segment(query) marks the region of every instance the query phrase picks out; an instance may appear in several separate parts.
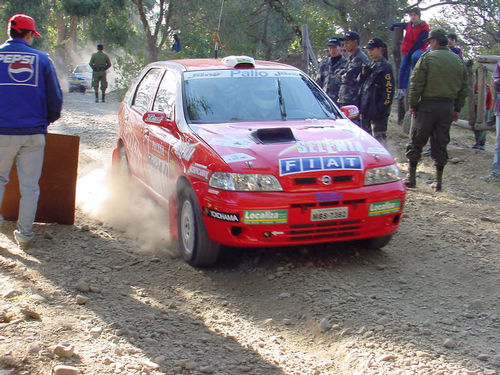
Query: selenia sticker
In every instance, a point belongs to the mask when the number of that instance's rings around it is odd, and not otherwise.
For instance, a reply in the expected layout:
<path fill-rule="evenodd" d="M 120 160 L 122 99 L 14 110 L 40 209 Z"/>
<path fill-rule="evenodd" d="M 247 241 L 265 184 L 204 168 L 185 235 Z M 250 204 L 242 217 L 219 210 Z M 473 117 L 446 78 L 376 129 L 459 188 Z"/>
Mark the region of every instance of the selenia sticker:
<path fill-rule="evenodd" d="M 223 156 L 224 161 L 227 163 L 239 162 L 251 160 L 254 160 L 255 158 L 247 154 L 243 153 L 235 153 L 237 154 L 232 154 Z"/>

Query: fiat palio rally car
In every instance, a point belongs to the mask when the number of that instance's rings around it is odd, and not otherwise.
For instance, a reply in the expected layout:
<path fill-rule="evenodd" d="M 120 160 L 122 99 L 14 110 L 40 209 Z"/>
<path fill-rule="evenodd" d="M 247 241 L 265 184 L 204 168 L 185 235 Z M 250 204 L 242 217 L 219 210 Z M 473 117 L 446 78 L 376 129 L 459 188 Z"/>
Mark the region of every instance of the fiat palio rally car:
<path fill-rule="evenodd" d="M 400 223 L 406 191 L 393 158 L 383 146 L 347 118 L 357 114 L 357 107 L 350 106 L 339 109 L 313 81 L 298 69 L 282 64 L 260 61 L 244 56 L 233 56 L 222 59 L 192 59 L 150 63 L 140 74 L 129 90 L 120 108 L 118 142 L 113 154 L 114 165 L 125 171 L 169 209 L 171 235 L 179 242 L 180 251 L 187 262 L 195 266 L 211 265 L 216 261 L 221 244 L 232 247 L 268 247 L 313 244 L 337 241 L 363 240 L 368 247 L 381 247 L 387 244 Z"/>

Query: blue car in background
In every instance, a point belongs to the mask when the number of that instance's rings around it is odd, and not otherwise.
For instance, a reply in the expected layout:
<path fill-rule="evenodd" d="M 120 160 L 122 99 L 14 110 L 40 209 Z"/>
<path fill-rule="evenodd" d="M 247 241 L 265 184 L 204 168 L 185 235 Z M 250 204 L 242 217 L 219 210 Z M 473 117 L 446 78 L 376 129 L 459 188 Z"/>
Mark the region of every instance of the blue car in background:
<path fill-rule="evenodd" d="M 75 67 L 73 71 L 70 75 L 68 80 L 69 86 L 69 92 L 80 92 L 85 93 L 86 89 L 91 89 L 92 81 L 92 69 L 88 63 L 80 63 Z"/>

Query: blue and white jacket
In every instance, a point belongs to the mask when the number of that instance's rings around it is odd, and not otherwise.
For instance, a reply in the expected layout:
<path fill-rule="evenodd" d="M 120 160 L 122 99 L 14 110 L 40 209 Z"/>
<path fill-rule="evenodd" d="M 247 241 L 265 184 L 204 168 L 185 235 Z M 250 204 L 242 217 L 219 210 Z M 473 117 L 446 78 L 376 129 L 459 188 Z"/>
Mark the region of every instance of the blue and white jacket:
<path fill-rule="evenodd" d="M 62 92 L 52 62 L 47 54 L 32 48 L 22 39 L 8 39 L 0 48 L 0 134 L 7 135 L 18 135 L 45 134 L 49 124 L 57 120 L 60 116 L 62 105 Z"/>

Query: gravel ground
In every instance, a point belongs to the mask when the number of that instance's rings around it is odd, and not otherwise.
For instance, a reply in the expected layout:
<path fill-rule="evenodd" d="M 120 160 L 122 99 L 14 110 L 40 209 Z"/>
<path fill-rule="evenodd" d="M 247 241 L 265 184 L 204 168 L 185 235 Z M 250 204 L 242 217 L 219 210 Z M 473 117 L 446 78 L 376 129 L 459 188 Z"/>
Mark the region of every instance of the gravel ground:
<path fill-rule="evenodd" d="M 169 244 L 165 213 L 146 197 L 108 178 L 111 154 L 115 142 L 118 102 L 94 104 L 92 95 L 66 94 L 63 118 L 51 127 L 51 132 L 80 135 L 81 139 L 76 225 L 36 224 L 37 239 L 27 253 L 16 248 L 11 237 L 15 223 L 7 223 L 0 233 L 0 375 L 15 374 L 263 374 L 347 374 L 498 374 L 500 367 L 500 272 L 500 184 L 480 182 L 477 177 L 486 174 L 492 159 L 493 137 L 490 133 L 486 152 L 468 149 L 474 138 L 469 130 L 453 129 L 450 147 L 451 162 L 445 171 L 445 191 L 434 194 L 429 186 L 433 168 L 427 157 L 419 168 L 418 188 L 408 192 L 404 217 L 400 229 L 388 246 L 381 251 L 365 251 L 350 243 L 285 249 L 227 250 L 216 268 L 194 270 L 180 259 Z M 406 136 L 391 122 L 389 147 L 405 171 L 404 150 Z"/>

